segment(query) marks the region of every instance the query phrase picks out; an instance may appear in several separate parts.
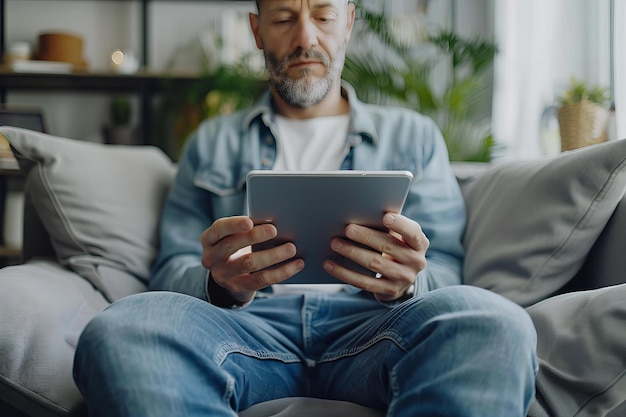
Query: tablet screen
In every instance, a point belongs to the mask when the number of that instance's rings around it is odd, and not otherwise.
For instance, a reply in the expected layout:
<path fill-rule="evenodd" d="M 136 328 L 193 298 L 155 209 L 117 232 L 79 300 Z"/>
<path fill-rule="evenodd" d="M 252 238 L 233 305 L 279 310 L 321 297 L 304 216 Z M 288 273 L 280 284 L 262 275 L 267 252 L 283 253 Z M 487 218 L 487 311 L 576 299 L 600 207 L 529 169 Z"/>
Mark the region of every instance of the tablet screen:
<path fill-rule="evenodd" d="M 413 178 L 409 171 L 251 171 L 247 177 L 247 194 L 249 215 L 255 224 L 270 223 L 275 225 L 279 235 L 270 241 L 254 246 L 252 250 L 261 250 L 287 242 L 293 242 L 297 249 L 297 256 L 305 261 L 305 269 L 284 283 L 286 284 L 339 283 L 339 281 L 323 270 L 323 262 L 328 259 L 341 263 L 343 258 L 330 249 L 330 240 L 336 236 L 343 236 L 346 224 L 353 223 L 384 230 L 382 219 L 385 212 L 401 212 Z M 350 268 L 373 274 L 351 262 Z"/>

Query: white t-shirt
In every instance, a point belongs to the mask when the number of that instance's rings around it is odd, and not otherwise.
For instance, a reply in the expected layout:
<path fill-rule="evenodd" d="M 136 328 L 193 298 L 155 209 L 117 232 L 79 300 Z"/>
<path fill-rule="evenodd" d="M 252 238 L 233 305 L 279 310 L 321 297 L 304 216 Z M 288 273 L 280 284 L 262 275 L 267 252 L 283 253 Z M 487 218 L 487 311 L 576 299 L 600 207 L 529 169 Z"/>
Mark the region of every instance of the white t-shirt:
<path fill-rule="evenodd" d="M 291 119 L 276 115 L 277 141 L 277 155 L 273 170 L 319 171 L 324 170 L 338 170 L 349 151 L 347 140 L 347 134 L 350 120 L 349 115 L 332 116 L 307 119 Z"/>
<path fill-rule="evenodd" d="M 322 117 L 310 119 L 291 119 L 276 115 L 277 139 L 277 155 L 273 170 L 305 170 L 309 171 L 338 170 L 349 151 L 347 136 L 350 119 L 348 115 Z M 273 292 L 277 295 L 283 294 L 300 293 L 307 291 L 330 292 L 339 292 L 345 284 L 285 284 L 273 286 Z"/>

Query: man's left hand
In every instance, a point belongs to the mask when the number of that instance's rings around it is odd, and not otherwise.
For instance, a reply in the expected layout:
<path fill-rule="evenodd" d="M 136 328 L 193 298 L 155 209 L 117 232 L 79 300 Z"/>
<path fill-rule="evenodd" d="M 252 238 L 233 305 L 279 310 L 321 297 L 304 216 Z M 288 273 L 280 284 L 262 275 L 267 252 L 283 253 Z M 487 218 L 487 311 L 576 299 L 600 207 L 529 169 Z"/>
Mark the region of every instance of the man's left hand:
<path fill-rule="evenodd" d="M 414 285 L 418 273 L 426 267 L 426 252 L 429 246 L 429 241 L 418 223 L 402 215 L 393 213 L 386 213 L 383 218 L 383 223 L 390 231 L 385 232 L 358 225 L 351 224 L 346 227 L 345 232 L 347 239 L 333 238 L 331 242 L 331 247 L 334 251 L 379 275 L 379 278 L 365 275 L 349 269 L 344 266 L 329 260 L 324 262 L 324 269 L 339 280 L 373 294 L 379 301 L 388 302 L 396 300 L 403 296 L 410 287 Z"/>

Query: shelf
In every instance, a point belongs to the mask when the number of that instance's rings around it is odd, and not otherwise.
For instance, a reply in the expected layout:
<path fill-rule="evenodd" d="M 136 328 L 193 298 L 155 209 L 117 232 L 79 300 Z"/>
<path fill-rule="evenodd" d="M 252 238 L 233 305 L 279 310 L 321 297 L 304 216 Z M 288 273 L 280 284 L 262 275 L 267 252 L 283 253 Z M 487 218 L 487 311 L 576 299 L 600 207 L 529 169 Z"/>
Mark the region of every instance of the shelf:
<path fill-rule="evenodd" d="M 23 172 L 18 168 L 19 169 L 9 168 L 0 168 L 0 177 L 3 176 L 14 176 L 16 177 L 23 176 Z"/>
<path fill-rule="evenodd" d="M 23 252 L 19 249 L 2 246 L 0 246 L 0 258 L 20 258 Z"/>
<path fill-rule="evenodd" d="M 185 91 L 200 79 L 200 75 L 187 73 L 183 74 L 156 73 L 147 71 L 140 71 L 135 74 L 119 74 L 111 72 L 65 73 L 35 73 L 15 72 L 4 67 L 0 67 L 0 94 L 2 103 L 6 101 L 6 91 L 35 91 L 89 93 L 122 93 L 135 94 L 140 98 L 139 123 L 142 128 L 142 135 L 141 144 L 153 144 L 152 103 L 152 98 L 162 92 Z"/>
<path fill-rule="evenodd" d="M 0 68 L 0 89 L 41 91 L 42 90 L 109 92 L 114 91 L 120 92 L 124 91 L 129 92 L 145 91 L 158 92 L 173 84 L 183 89 L 194 82 L 200 77 L 196 74 L 162 74 L 143 71 L 134 74 L 124 75 L 108 72 L 73 73 L 66 74 L 30 73 L 14 72 L 5 68 Z"/>

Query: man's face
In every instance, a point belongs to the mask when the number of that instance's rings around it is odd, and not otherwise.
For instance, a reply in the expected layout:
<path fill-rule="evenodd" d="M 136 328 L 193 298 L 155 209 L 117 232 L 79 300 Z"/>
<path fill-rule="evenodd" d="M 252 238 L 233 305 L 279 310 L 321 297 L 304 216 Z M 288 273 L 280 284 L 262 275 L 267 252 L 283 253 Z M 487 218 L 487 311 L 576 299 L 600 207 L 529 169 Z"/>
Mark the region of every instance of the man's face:
<path fill-rule="evenodd" d="M 291 105 L 301 108 L 306 108 L 317 104 L 323 100 L 334 85 L 340 80 L 345 58 L 345 53 L 354 20 L 354 5 L 344 0 L 261 0 L 259 4 L 259 15 L 251 15 L 251 23 L 258 48 L 263 49 L 271 84 L 283 100 Z"/>

